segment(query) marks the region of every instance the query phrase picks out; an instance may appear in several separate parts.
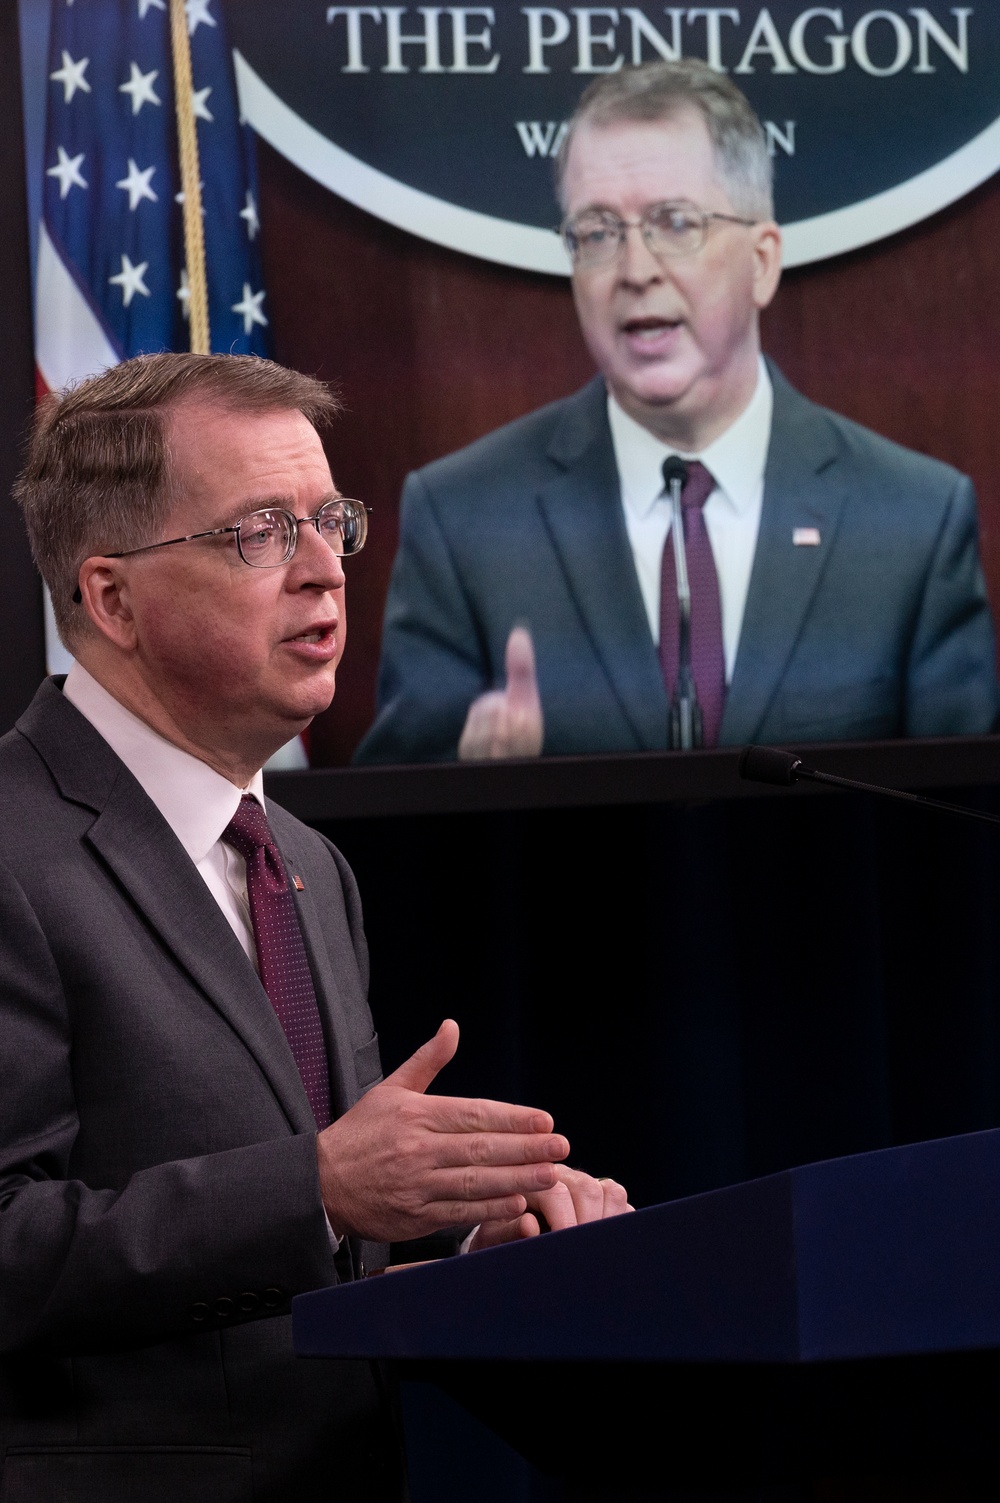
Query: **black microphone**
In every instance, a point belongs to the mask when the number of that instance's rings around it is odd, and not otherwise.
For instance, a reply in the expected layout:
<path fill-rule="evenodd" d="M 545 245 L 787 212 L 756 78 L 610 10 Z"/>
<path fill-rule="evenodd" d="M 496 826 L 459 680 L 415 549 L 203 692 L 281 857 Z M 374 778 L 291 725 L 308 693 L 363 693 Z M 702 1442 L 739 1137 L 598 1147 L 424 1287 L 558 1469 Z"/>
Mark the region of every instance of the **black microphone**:
<path fill-rule="evenodd" d="M 684 536 L 681 493 L 688 478 L 688 466 L 679 455 L 671 455 L 663 463 L 662 472 L 666 489 L 671 500 L 672 516 L 671 536 L 674 552 L 679 624 L 678 641 L 678 670 L 670 709 L 669 742 L 670 749 L 690 749 L 703 745 L 702 714 L 691 664 L 691 643 L 690 639 L 691 601 Z"/>
<path fill-rule="evenodd" d="M 677 454 L 672 454 L 663 463 L 662 472 L 666 488 L 670 491 L 675 481 L 682 490 L 687 481 L 689 472 L 687 463 Z"/>
<path fill-rule="evenodd" d="M 990 814 L 899 790 L 845 778 L 806 767 L 799 757 L 782 749 L 750 745 L 744 748 L 739 759 L 739 772 L 742 779 L 780 786 L 789 786 L 800 780 L 804 780 L 904 801 L 938 811 L 992 824 L 1000 824 L 1000 816 Z"/>

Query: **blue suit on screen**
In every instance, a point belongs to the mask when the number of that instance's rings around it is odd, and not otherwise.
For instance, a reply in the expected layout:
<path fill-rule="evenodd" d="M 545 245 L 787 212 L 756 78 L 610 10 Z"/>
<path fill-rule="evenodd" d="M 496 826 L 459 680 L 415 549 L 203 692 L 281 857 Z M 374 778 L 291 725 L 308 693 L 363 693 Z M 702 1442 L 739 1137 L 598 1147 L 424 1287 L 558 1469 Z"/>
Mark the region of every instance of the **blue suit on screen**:
<path fill-rule="evenodd" d="M 503 681 L 505 644 L 513 625 L 528 625 L 535 644 L 547 755 L 656 751 L 667 747 L 668 702 L 627 538 L 602 377 L 574 395 L 543 408 L 408 476 L 403 495 L 400 544 L 387 597 L 376 718 L 356 757 L 364 763 L 452 759 L 472 700 Z M 993 623 L 979 556 L 975 494 L 969 479 L 943 463 L 907 450 L 803 398 L 771 365 L 774 405 L 760 526 L 740 639 L 720 733 L 720 744 L 824 742 L 981 734 L 992 730 L 999 708 Z"/>

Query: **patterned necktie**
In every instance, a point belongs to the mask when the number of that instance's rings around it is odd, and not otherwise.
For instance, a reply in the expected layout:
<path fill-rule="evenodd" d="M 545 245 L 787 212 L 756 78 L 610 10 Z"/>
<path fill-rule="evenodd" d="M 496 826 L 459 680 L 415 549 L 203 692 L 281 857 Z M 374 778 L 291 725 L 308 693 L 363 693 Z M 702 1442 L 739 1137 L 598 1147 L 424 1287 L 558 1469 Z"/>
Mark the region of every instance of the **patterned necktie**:
<path fill-rule="evenodd" d="M 720 594 L 715 562 L 704 518 L 703 505 L 716 485 L 712 475 L 699 461 L 688 462 L 688 477 L 681 494 L 684 535 L 691 600 L 691 665 L 702 713 L 704 746 L 717 744 L 726 691 Z M 679 612 L 673 540 L 668 533 L 661 561 L 660 625 L 659 655 L 668 698 L 672 698 L 678 670 L 679 644 Z"/>
<path fill-rule="evenodd" d="M 325 1042 L 312 978 L 294 900 L 283 863 L 262 807 L 252 796 L 244 795 L 233 820 L 220 837 L 245 858 L 249 907 L 257 949 L 260 978 L 289 1043 L 319 1130 L 331 1123 L 329 1071 Z"/>

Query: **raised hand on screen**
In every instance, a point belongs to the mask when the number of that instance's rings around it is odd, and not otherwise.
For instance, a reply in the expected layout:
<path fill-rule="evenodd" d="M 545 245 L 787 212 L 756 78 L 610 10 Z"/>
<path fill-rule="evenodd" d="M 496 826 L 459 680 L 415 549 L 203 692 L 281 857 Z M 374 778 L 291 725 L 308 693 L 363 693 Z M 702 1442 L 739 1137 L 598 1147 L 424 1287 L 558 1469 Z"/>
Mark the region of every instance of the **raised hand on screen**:
<path fill-rule="evenodd" d="M 509 635 L 505 653 L 506 687 L 483 694 L 471 704 L 459 742 L 458 755 L 461 760 L 480 760 L 539 756 L 541 752 L 544 734 L 543 714 L 537 683 L 533 645 L 530 633 L 525 627 L 515 627 Z"/>

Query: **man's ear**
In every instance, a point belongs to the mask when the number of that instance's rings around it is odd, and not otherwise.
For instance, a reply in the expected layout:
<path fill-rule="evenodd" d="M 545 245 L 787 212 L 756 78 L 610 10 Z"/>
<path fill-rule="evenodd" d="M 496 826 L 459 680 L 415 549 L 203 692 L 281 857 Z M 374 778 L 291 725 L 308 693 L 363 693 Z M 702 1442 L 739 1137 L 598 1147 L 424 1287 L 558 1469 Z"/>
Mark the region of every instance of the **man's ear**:
<path fill-rule="evenodd" d="M 109 641 L 124 651 L 133 650 L 136 640 L 135 624 L 127 584 L 127 569 L 122 567 L 122 561 L 96 556 L 85 560 L 81 566 L 78 577 L 78 588 L 82 605 L 94 627 Z"/>
<path fill-rule="evenodd" d="M 782 265 L 782 239 L 780 227 L 773 221 L 765 221 L 753 228 L 752 232 L 754 237 L 753 252 L 754 259 L 753 288 L 754 303 L 758 310 L 764 310 L 774 297 L 780 280 Z"/>

